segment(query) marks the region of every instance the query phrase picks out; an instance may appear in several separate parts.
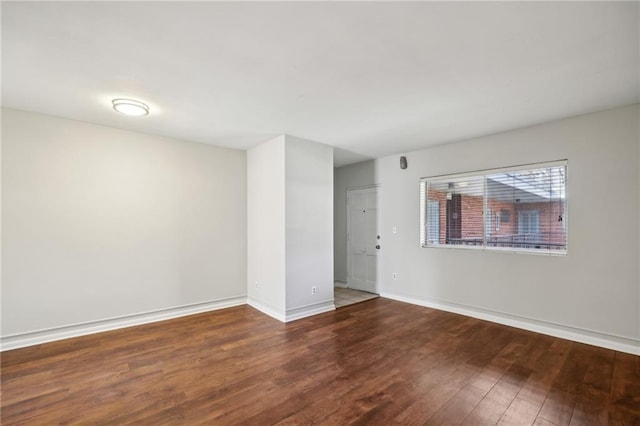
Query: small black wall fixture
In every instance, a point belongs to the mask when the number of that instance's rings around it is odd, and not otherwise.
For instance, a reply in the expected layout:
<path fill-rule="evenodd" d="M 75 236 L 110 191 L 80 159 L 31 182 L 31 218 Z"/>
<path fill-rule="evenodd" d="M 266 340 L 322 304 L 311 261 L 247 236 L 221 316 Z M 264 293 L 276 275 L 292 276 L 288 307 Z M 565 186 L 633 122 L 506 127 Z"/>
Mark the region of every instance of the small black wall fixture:
<path fill-rule="evenodd" d="M 401 156 L 400 159 L 400 168 L 404 170 L 405 168 L 406 170 L 408 166 L 406 157 L 405 156 Z"/>

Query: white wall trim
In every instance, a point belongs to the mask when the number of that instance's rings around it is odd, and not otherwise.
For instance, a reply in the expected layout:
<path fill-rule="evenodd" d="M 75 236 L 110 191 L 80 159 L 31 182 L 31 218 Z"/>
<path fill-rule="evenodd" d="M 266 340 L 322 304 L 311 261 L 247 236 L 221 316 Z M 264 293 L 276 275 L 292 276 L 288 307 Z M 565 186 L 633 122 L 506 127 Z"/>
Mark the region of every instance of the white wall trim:
<path fill-rule="evenodd" d="M 240 296 L 186 305 L 142 313 L 59 327 L 9 335 L 0 337 L 0 351 L 15 349 L 70 338 L 150 323 L 189 315 L 222 309 L 247 304 L 246 296 Z"/>
<path fill-rule="evenodd" d="M 518 328 L 556 337 L 636 355 L 640 355 L 640 340 L 611 335 L 599 332 L 583 329 L 516 316 L 453 303 L 400 295 L 387 292 L 381 292 L 380 296 L 399 301 L 467 316 Z"/>
<path fill-rule="evenodd" d="M 348 288 L 347 285 L 347 283 L 343 281 L 335 280 L 334 283 L 334 287 L 343 288 Z"/>
<path fill-rule="evenodd" d="M 246 303 L 265 314 L 270 316 L 284 323 L 330 311 L 336 310 L 333 300 L 329 300 L 287 310 L 286 312 L 272 306 L 260 302 L 253 298 L 249 297 Z"/>
<path fill-rule="evenodd" d="M 287 310 L 286 315 L 286 322 L 288 322 L 314 315 L 335 310 L 335 307 L 333 299 L 308 305 L 292 309 Z"/>
<path fill-rule="evenodd" d="M 264 313 L 282 322 L 288 322 L 335 310 L 334 301 L 330 300 L 289 310 L 285 312 L 244 296 L 240 296 L 143 313 L 97 321 L 4 336 L 0 337 L 0 351 L 10 350 L 70 338 L 139 325 L 211 311 L 247 304 Z M 452 303 L 418 298 L 385 292 L 381 292 L 380 296 L 398 301 L 454 313 L 578 342 L 606 348 L 640 356 L 640 340 L 636 340 L 587 330 L 510 315 Z"/>
<path fill-rule="evenodd" d="M 264 303 L 259 301 L 251 297 L 247 297 L 247 304 L 252 307 L 265 314 L 282 322 L 286 322 L 286 316 L 285 312 L 280 309 Z"/>
<path fill-rule="evenodd" d="M 357 186 L 350 186 L 346 187 L 347 195 L 349 191 L 365 189 L 369 189 L 378 188 L 382 185 L 378 183 L 374 184 L 372 184 Z"/>

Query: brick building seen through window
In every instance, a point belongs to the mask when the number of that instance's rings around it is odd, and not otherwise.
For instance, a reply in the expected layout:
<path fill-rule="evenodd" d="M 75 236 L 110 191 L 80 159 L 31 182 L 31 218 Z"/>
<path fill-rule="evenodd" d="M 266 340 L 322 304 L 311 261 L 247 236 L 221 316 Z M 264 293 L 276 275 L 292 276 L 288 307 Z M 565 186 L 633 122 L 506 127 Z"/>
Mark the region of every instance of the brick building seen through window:
<path fill-rule="evenodd" d="M 501 171 L 493 171 L 469 175 L 423 178 L 421 187 L 422 207 L 421 217 L 423 225 L 421 238 L 424 246 L 437 246 L 448 245 L 515 249 L 537 251 L 566 252 L 567 233 L 566 190 L 566 162 L 551 165 L 536 165 L 532 168 Z"/>

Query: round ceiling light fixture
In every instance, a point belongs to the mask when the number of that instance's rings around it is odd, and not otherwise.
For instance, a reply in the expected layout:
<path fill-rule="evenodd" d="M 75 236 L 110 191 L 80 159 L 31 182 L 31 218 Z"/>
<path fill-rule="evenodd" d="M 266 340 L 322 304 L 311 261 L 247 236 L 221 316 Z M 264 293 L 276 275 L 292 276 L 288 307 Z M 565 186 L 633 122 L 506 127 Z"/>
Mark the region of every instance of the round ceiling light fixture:
<path fill-rule="evenodd" d="M 129 116 L 144 116 L 148 115 L 149 111 L 149 107 L 145 103 L 138 101 L 130 99 L 124 99 L 120 98 L 118 99 L 113 99 L 112 103 L 114 110 Z"/>

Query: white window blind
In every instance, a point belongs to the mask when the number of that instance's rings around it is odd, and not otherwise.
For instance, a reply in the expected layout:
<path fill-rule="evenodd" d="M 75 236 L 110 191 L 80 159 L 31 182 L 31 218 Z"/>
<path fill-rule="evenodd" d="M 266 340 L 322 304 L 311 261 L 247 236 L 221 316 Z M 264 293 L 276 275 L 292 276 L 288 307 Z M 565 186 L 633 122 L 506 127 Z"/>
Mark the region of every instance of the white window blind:
<path fill-rule="evenodd" d="M 472 247 L 502 250 L 565 253 L 567 248 L 566 161 L 463 174 L 421 179 L 421 242 L 423 246 L 441 246 Z"/>

